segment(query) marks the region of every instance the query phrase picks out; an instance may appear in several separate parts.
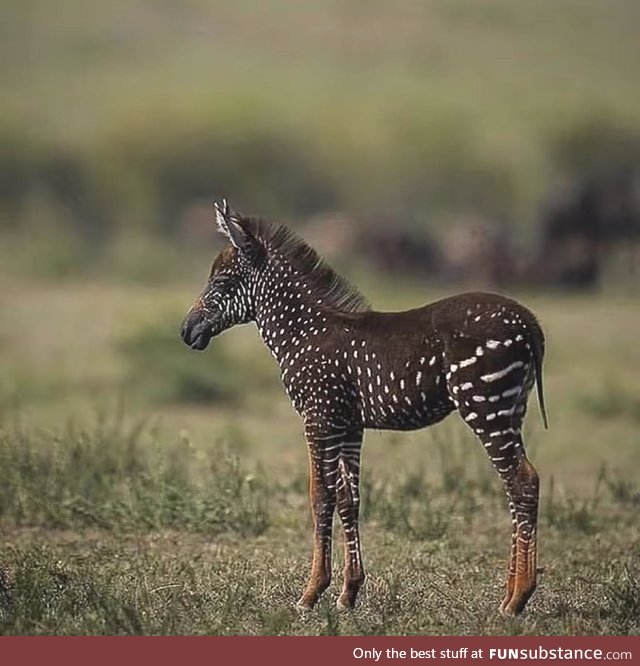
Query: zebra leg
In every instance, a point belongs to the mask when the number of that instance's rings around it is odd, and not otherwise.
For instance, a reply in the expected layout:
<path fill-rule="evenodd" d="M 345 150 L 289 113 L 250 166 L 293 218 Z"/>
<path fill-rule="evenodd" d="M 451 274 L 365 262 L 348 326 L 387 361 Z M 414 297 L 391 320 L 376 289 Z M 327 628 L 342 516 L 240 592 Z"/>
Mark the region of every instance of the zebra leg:
<path fill-rule="evenodd" d="M 506 615 L 519 615 L 536 588 L 536 534 L 539 494 L 538 476 L 532 464 L 526 457 L 520 433 L 509 428 L 499 433 L 479 434 L 490 457 L 504 484 L 508 499 L 512 522 L 512 535 L 510 556 L 507 575 L 506 592 L 500 607 L 501 612 Z"/>
<path fill-rule="evenodd" d="M 512 531 L 511 547 L 509 561 L 507 571 L 507 575 L 506 592 L 500 607 L 502 613 L 503 611 L 503 607 L 512 597 L 515 585 L 517 546 L 517 519 L 515 510 L 515 506 L 511 498 L 509 501 L 509 509 L 511 517 Z"/>
<path fill-rule="evenodd" d="M 481 376 L 481 382 L 465 381 L 468 377 L 460 377 L 459 366 L 452 366 L 447 376 L 451 397 L 465 422 L 482 442 L 505 486 L 512 520 L 512 538 L 505 596 L 499 608 L 504 615 L 519 615 L 536 588 L 536 534 L 539 492 L 538 475 L 526 456 L 521 435 L 521 425 L 527 409 L 527 398 L 533 383 L 533 374 L 528 363 L 513 364 Z M 494 368 L 485 365 L 487 371 Z M 475 358 L 485 355 L 476 353 Z"/>
<path fill-rule="evenodd" d="M 337 510 L 342 523 L 344 534 L 344 575 L 342 591 L 337 601 L 338 608 L 345 610 L 353 608 L 359 591 L 365 579 L 365 573 L 362 559 L 359 528 L 359 509 L 360 503 L 359 478 L 360 458 L 363 433 L 359 433 L 357 439 L 349 436 L 349 441 L 342 444 L 340 459 L 338 464 L 339 474 L 337 481 Z"/>
<path fill-rule="evenodd" d="M 314 543 L 311 573 L 304 591 L 297 605 L 300 610 L 310 610 L 331 582 L 331 557 L 333 516 L 336 504 L 336 490 L 342 435 L 317 436 L 313 437 L 307 434 L 310 473 L 309 486 L 310 501 L 314 531 Z"/>
<path fill-rule="evenodd" d="M 517 615 L 521 613 L 536 587 L 537 561 L 537 521 L 539 497 L 539 482 L 537 471 L 523 453 L 505 481 L 507 492 L 515 521 L 513 527 L 513 542 L 509 568 L 506 594 L 500 608 L 504 615 Z"/>

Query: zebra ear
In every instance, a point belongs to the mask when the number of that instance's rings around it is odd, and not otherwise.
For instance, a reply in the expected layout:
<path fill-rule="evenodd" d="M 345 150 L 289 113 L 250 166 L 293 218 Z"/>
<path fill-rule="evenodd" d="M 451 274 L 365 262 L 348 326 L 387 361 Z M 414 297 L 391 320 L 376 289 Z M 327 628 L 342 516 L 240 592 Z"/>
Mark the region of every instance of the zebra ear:
<path fill-rule="evenodd" d="M 214 202 L 214 206 L 216 214 L 216 221 L 218 229 L 224 236 L 226 236 L 235 247 L 241 250 L 246 250 L 251 246 L 252 240 L 250 235 L 241 224 L 239 215 L 231 209 L 226 199 L 222 199 L 222 202 Z"/>

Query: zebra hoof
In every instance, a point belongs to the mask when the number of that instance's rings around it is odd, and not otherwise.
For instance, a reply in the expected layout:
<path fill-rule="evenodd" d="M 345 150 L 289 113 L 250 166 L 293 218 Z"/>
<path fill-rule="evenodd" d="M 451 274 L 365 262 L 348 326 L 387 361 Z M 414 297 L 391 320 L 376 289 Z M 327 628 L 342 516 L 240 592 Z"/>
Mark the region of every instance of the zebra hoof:
<path fill-rule="evenodd" d="M 528 597 L 524 598 L 519 598 L 512 596 L 503 600 L 503 601 L 500 607 L 500 614 L 504 617 L 508 617 L 510 618 L 519 616 L 524 609 Z"/>
<path fill-rule="evenodd" d="M 501 616 L 507 618 L 511 618 L 516 617 L 518 613 L 514 612 L 514 610 L 507 606 L 501 605 L 499 611 Z"/>
<path fill-rule="evenodd" d="M 347 592 L 348 593 L 343 592 L 338 598 L 336 602 L 336 606 L 339 611 L 344 612 L 352 611 L 355 607 L 356 604 L 355 599 L 355 595 L 351 595 Z"/>
<path fill-rule="evenodd" d="M 306 602 L 301 599 L 296 603 L 295 608 L 298 613 L 302 615 L 305 615 L 311 612 L 313 608 L 313 606 L 307 602 Z"/>

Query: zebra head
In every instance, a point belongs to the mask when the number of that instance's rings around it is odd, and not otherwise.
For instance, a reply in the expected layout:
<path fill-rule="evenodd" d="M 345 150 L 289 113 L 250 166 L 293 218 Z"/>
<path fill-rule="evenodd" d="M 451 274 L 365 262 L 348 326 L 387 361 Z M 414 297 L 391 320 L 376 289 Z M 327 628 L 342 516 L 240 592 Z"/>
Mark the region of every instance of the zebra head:
<path fill-rule="evenodd" d="M 254 291 L 256 268 L 262 249 L 243 222 L 243 219 L 232 210 L 224 199 L 220 204 L 215 203 L 217 228 L 231 241 L 231 246 L 223 249 L 214 261 L 205 288 L 189 310 L 184 320 L 181 333 L 183 341 L 194 350 L 202 350 L 206 348 L 211 339 L 234 325 L 247 323 L 255 319 Z"/>

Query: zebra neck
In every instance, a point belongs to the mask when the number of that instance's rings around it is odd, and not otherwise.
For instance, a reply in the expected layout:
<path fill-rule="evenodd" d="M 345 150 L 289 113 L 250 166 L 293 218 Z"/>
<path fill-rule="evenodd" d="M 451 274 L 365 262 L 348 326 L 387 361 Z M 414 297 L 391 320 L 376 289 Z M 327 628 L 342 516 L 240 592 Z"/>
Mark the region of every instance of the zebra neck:
<path fill-rule="evenodd" d="M 263 341 L 279 364 L 283 368 L 299 357 L 312 339 L 322 335 L 327 332 L 329 313 L 323 310 L 320 297 L 315 297 L 302 276 L 297 274 L 290 266 L 269 266 L 260 276 L 257 282 L 255 295 L 256 309 L 256 324 Z"/>

